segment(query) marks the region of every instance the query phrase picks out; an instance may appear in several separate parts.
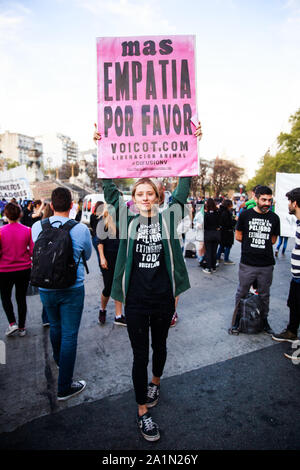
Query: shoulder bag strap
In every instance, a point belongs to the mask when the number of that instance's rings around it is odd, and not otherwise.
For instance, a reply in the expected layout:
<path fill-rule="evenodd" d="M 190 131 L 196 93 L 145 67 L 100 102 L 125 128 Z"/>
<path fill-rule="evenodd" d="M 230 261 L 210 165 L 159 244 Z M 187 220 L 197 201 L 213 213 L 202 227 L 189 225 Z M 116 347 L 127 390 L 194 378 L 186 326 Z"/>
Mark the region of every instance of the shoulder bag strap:
<path fill-rule="evenodd" d="M 66 223 L 61 226 L 62 229 L 68 231 L 69 231 L 75 226 L 79 223 L 79 222 L 73 219 L 69 219 Z M 84 250 L 83 249 L 80 253 L 77 264 L 77 268 L 79 265 L 80 259 L 82 258 L 84 266 L 86 270 L 87 274 L 89 274 L 89 270 L 87 264 Z"/>

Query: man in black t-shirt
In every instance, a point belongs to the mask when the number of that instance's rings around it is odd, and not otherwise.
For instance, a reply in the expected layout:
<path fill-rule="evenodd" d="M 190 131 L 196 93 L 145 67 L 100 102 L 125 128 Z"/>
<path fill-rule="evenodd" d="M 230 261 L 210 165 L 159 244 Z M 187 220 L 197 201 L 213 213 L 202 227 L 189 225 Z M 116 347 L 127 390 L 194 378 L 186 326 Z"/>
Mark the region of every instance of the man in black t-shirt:
<path fill-rule="evenodd" d="M 264 320 L 264 331 L 272 336 L 273 332 L 268 322 L 270 287 L 272 282 L 273 272 L 275 262 L 272 245 L 276 243 L 277 237 L 280 233 L 280 220 L 278 216 L 270 210 L 272 203 L 272 190 L 266 186 L 260 186 L 256 188 L 255 197 L 256 206 L 248 210 L 241 213 L 236 228 L 236 240 L 242 243 L 241 257 L 239 271 L 239 284 L 236 296 L 236 304 L 248 294 L 250 288 L 254 281 L 257 281 L 257 289 L 262 301 Z"/>

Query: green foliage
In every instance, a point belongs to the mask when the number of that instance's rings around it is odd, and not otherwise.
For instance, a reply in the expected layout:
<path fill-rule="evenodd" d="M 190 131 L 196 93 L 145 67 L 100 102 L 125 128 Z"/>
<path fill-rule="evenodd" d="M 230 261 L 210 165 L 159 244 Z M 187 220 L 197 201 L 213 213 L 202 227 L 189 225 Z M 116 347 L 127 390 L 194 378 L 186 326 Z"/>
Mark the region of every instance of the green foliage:
<path fill-rule="evenodd" d="M 291 124 L 291 129 L 290 133 L 280 133 L 277 139 L 279 149 L 277 153 L 273 156 L 268 152 L 263 156 L 260 162 L 260 166 L 255 175 L 247 184 L 247 190 L 251 190 L 256 184 L 269 185 L 275 182 L 276 176 L 276 172 L 289 173 L 300 173 L 300 108 L 295 114 L 290 117 L 289 121 Z"/>
<path fill-rule="evenodd" d="M 14 161 L 9 159 L 7 161 L 7 170 L 9 170 L 17 167 L 21 165 L 20 164 L 18 161 Z"/>

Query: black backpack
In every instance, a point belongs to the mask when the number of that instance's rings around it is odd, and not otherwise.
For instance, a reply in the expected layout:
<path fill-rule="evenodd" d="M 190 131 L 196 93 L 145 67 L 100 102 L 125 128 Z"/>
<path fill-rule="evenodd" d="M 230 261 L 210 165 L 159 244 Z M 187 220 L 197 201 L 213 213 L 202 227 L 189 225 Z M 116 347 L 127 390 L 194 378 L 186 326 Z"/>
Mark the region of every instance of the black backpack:
<path fill-rule="evenodd" d="M 263 329 L 263 325 L 262 306 L 260 296 L 252 293 L 248 293 L 246 297 L 240 300 L 235 309 L 232 319 L 232 327 L 228 330 L 229 334 L 237 334 L 241 333 L 250 334 L 255 334 L 260 333 Z"/>
<path fill-rule="evenodd" d="M 79 223 L 74 220 L 68 220 L 67 222 L 56 227 L 50 223 L 49 219 L 44 219 L 41 221 L 42 229 L 35 243 L 33 252 L 31 276 L 30 283 L 34 286 L 50 289 L 61 289 L 70 287 L 75 283 L 77 276 L 77 269 L 82 256 L 86 270 L 88 271 L 83 251 L 77 263 L 74 261 L 72 240 L 70 236 L 70 230 Z M 53 223 L 57 224 L 57 221 Z"/>

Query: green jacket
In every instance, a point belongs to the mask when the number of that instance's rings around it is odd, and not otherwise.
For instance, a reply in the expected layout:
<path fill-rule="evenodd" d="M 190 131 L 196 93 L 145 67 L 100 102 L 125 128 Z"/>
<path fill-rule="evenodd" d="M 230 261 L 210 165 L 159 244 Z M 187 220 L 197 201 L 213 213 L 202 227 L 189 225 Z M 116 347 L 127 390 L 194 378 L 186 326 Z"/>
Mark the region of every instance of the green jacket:
<path fill-rule="evenodd" d="M 164 250 L 165 261 L 168 274 L 171 281 L 174 298 L 190 288 L 189 279 L 177 233 L 177 226 L 179 222 L 185 215 L 184 206 L 186 203 L 189 192 L 191 177 L 184 177 L 179 179 L 179 183 L 172 195 L 172 199 L 169 205 L 163 212 L 159 213 L 159 221 L 161 225 L 162 233 L 162 242 Z M 133 248 L 139 222 L 139 214 L 134 214 L 129 210 L 118 189 L 111 179 L 102 179 L 105 200 L 115 212 L 116 219 L 119 230 L 120 242 L 118 254 L 115 269 L 111 295 L 112 298 L 125 304 L 131 275 L 133 255 Z"/>
<path fill-rule="evenodd" d="M 256 203 L 254 199 L 249 199 L 251 200 L 246 201 L 245 206 L 246 209 L 248 209 L 252 208 L 256 206 Z"/>

